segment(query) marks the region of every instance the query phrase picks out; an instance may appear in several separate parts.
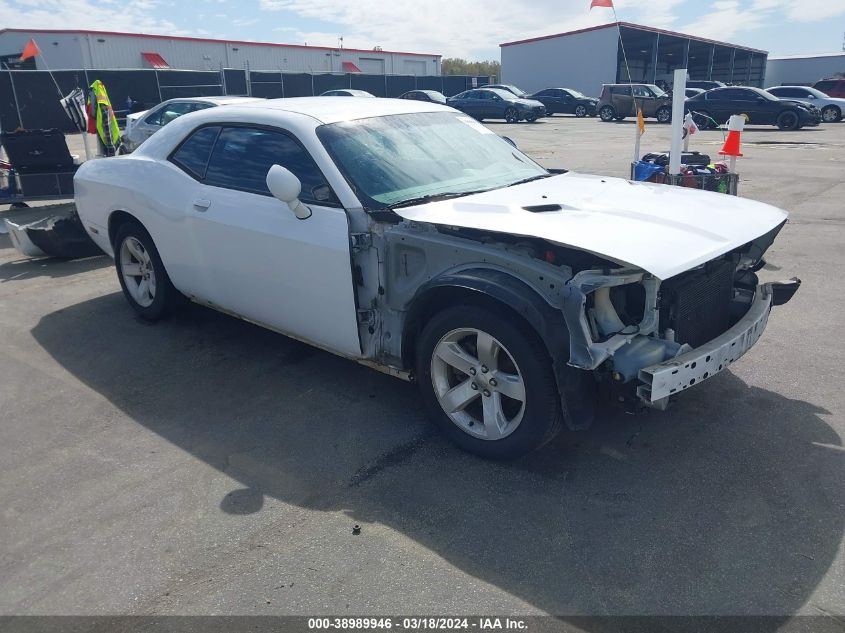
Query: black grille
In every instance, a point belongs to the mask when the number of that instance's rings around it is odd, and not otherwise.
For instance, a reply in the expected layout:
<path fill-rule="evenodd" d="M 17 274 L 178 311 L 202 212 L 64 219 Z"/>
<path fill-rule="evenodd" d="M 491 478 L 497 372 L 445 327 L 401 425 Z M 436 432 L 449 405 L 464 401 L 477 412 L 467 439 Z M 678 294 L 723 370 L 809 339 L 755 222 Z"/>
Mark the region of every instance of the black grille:
<path fill-rule="evenodd" d="M 682 275 L 664 283 L 661 288 L 661 329 L 669 327 L 675 330 L 675 341 L 698 347 L 726 331 L 731 326 L 731 316 L 730 305 L 733 294 L 733 281 L 735 265 L 731 260 L 710 263 L 702 270 Z"/>

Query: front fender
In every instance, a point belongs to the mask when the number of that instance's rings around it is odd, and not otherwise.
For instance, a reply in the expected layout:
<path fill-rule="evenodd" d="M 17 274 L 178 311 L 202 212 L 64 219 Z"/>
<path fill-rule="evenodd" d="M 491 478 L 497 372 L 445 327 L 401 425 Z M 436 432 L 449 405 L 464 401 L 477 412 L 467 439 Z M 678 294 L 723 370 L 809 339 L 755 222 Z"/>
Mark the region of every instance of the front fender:
<path fill-rule="evenodd" d="M 527 283 L 509 273 L 494 269 L 474 268 L 446 274 L 432 279 L 420 287 L 410 305 L 406 331 L 422 327 L 430 307 L 440 297 L 450 292 L 461 291 L 503 304 L 503 308 L 509 309 L 526 322 L 542 340 L 551 357 L 565 422 L 570 429 L 584 429 L 590 425 L 595 415 L 596 384 L 591 373 L 569 366 L 569 333 L 561 310 L 552 305 Z"/>

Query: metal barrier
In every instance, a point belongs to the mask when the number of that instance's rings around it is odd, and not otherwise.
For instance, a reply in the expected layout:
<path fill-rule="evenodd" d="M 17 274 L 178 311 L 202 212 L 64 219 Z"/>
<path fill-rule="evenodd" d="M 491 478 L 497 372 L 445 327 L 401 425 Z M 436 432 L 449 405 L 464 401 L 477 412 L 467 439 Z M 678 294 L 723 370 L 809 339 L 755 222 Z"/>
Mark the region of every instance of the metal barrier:
<path fill-rule="evenodd" d="M 0 70 L 0 130 L 13 130 L 19 128 L 57 128 L 66 132 L 76 131 L 58 103 L 57 86 L 64 96 L 77 87 L 84 89 L 99 78 L 106 85 L 114 110 L 121 116 L 129 111 L 129 98 L 136 104 L 135 110 L 148 108 L 168 99 L 179 97 L 241 95 L 270 98 L 318 95 L 330 89 L 349 88 L 365 90 L 380 97 L 397 97 L 408 90 L 421 89 L 437 90 L 448 96 L 489 83 L 489 77 L 456 76 L 373 75 L 354 73 L 289 73 L 276 70 L 224 69 L 207 71 L 136 69 L 125 70 L 97 69 L 61 70 L 52 72 L 55 82 L 47 71 L 29 70 Z"/>

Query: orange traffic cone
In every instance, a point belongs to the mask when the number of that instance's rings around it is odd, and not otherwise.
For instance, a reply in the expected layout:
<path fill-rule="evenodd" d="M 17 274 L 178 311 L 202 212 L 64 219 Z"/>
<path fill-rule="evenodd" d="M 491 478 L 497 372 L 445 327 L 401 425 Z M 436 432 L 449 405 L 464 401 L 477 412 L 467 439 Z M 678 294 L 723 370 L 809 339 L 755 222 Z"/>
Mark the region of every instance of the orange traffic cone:
<path fill-rule="evenodd" d="M 723 147 L 719 154 L 723 156 L 736 157 L 742 157 L 743 155 L 740 151 L 740 145 L 741 133 L 744 127 L 745 119 L 742 115 L 731 115 L 728 126 L 728 134 Z"/>

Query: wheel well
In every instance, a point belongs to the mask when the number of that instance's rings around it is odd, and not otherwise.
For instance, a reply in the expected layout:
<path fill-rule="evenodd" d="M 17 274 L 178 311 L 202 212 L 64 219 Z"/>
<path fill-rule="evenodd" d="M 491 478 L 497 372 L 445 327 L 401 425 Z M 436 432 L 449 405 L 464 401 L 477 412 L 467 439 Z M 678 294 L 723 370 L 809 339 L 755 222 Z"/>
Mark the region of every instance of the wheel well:
<path fill-rule="evenodd" d="M 132 215 L 127 212 L 120 210 L 114 212 L 109 216 L 108 223 L 108 232 L 110 244 L 114 245 L 115 238 L 120 227 L 127 222 L 134 222 L 140 224 L 140 222 Z"/>
<path fill-rule="evenodd" d="M 545 346 L 541 336 L 530 322 L 505 302 L 490 296 L 478 290 L 456 286 L 443 286 L 431 289 L 419 305 L 413 305 L 403 332 L 402 359 L 405 367 L 413 370 L 416 363 L 416 348 L 419 335 L 427 324 L 437 313 L 446 308 L 461 305 L 470 305 L 491 309 L 500 314 L 504 314 L 526 326 L 538 339 Z"/>

